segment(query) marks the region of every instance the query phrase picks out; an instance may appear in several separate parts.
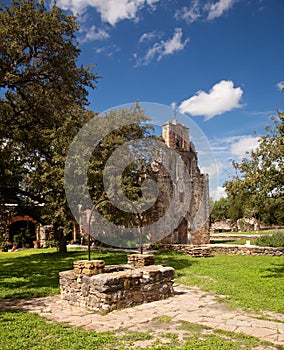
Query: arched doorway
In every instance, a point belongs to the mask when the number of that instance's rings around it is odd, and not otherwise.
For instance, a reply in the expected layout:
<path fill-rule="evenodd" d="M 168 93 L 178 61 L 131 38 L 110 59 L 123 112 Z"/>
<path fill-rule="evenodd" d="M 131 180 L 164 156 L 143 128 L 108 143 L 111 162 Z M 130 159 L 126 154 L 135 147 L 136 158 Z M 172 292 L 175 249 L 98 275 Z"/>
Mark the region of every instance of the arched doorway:
<path fill-rule="evenodd" d="M 36 220 L 35 220 L 31 217 L 27 215 L 23 215 L 25 216 L 15 216 L 11 218 L 9 225 L 9 240 L 14 243 L 14 244 L 17 248 L 28 247 L 32 247 L 33 245 L 33 240 L 34 242 L 37 238 L 37 230 L 38 224 Z"/>
<path fill-rule="evenodd" d="M 188 227 L 188 223 L 186 219 L 184 218 L 183 218 L 178 227 L 178 244 L 188 244 L 188 233 L 187 235 Z"/>

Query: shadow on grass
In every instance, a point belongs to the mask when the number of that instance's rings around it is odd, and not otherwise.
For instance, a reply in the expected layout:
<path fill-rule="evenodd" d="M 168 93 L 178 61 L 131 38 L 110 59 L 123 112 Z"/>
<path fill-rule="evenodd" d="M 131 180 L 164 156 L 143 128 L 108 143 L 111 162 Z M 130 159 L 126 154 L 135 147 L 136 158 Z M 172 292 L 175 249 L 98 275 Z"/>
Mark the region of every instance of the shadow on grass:
<path fill-rule="evenodd" d="M 60 293 L 59 284 L 59 272 L 72 269 L 74 260 L 87 260 L 87 252 L 82 250 L 74 250 L 64 254 L 57 252 L 49 252 L 45 250 L 38 251 L 31 251 L 26 255 L 18 255 L 18 253 L 13 253 L 6 256 L 1 256 L 0 265 L 0 298 L 11 299 L 30 299 L 38 297 L 43 297 L 53 295 Z M 175 277 L 185 276 L 187 268 L 197 263 L 197 259 L 193 259 L 179 253 L 172 252 L 155 253 L 155 263 L 165 266 L 170 266 L 174 268 L 176 272 Z M 96 251 L 92 251 L 91 259 L 103 259 L 107 265 L 122 264 L 127 263 L 127 254 L 120 252 Z"/>
<path fill-rule="evenodd" d="M 275 264 L 275 263 L 271 265 L 273 266 L 269 268 L 264 270 L 263 272 L 266 273 L 262 276 L 265 278 L 284 278 L 284 265 L 282 264 Z"/>
<path fill-rule="evenodd" d="M 1 259 L 0 272 L 1 277 L 0 282 L 0 294 L 2 298 L 22 299 L 28 299 L 56 294 L 60 292 L 59 287 L 59 277 L 58 275 L 60 271 L 69 270 L 73 268 L 73 261 L 78 260 L 87 259 L 86 251 L 71 251 L 65 254 L 54 252 L 41 252 L 23 256 L 8 256 Z M 106 264 L 115 264 L 126 263 L 127 259 L 125 253 L 92 252 L 92 258 L 105 260 Z"/>
<path fill-rule="evenodd" d="M 193 265 L 197 263 L 198 263 L 198 259 L 191 258 L 184 255 L 185 254 L 169 251 L 165 252 L 155 254 L 155 262 L 156 264 L 160 264 L 164 266 L 169 266 L 174 268 L 175 270 L 175 277 L 179 277 L 187 275 L 185 269 L 189 268 Z"/>

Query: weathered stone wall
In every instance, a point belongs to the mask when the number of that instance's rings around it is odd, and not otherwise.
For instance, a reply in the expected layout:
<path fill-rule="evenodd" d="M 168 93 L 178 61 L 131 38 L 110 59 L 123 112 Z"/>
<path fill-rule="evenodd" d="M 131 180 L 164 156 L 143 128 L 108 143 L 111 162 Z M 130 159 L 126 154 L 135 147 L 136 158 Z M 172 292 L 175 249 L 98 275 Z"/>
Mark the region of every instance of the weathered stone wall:
<path fill-rule="evenodd" d="M 240 245 L 236 245 L 216 244 L 200 246 L 180 245 L 161 245 L 158 250 L 166 251 L 171 250 L 180 252 L 184 253 L 189 256 L 194 257 L 209 257 L 215 254 L 226 254 L 252 255 L 259 256 L 263 255 L 276 256 L 284 256 L 284 248 L 280 247 L 279 248 L 269 247 L 250 246 Z"/>
<path fill-rule="evenodd" d="M 181 157 L 173 157 L 169 154 L 162 162 L 166 169 L 172 170 L 174 174 L 173 178 L 162 167 L 156 166 L 160 196 L 157 198 L 156 209 L 157 213 L 162 214 L 167 210 L 172 198 L 173 187 L 179 192 L 179 200 L 176 201 L 173 216 L 178 216 L 180 211 L 184 213 L 182 209 L 186 204 L 187 208 L 187 212 L 183 219 L 175 230 L 161 240 L 161 243 L 168 244 L 191 244 L 198 245 L 210 243 L 210 224 L 209 217 L 210 213 L 209 202 L 209 180 L 207 174 L 202 174 L 198 165 L 198 157 L 194 145 L 190 140 L 189 129 L 175 120 L 174 121 L 165 123 L 162 128 L 162 135 L 167 146 L 173 149 Z"/>
<path fill-rule="evenodd" d="M 153 265 L 143 267 L 137 253 L 137 255 L 129 260 L 131 264 L 104 266 L 104 261 L 85 261 L 86 265 L 84 266 L 83 261 L 75 262 L 73 270 L 61 272 L 59 273 L 60 279 L 61 297 L 72 304 L 87 308 L 100 312 L 109 312 L 115 309 L 123 308 L 152 301 L 165 299 L 173 295 L 173 285 L 174 269 L 170 267 L 165 267 Z M 150 262 L 152 258 L 148 257 L 146 264 Z M 87 269 L 87 275 L 82 272 Z M 135 268 L 138 265 L 142 267 Z"/>

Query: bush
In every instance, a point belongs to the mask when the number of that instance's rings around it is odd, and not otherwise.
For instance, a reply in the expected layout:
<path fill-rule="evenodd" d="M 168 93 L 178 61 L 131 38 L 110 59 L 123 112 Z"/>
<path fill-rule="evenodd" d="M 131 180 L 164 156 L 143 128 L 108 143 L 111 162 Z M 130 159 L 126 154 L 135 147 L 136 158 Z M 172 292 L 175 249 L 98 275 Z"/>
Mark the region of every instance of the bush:
<path fill-rule="evenodd" d="M 13 243 L 9 242 L 8 242 L 4 241 L 6 242 L 1 242 L 1 244 L 0 249 L 4 252 L 8 252 L 9 249 L 12 249 L 13 245 Z"/>
<path fill-rule="evenodd" d="M 20 248 L 27 244 L 31 244 L 33 236 L 29 229 L 27 229 L 21 228 L 18 232 L 18 233 L 14 235 L 13 239 L 15 244 L 17 248 Z"/>
<path fill-rule="evenodd" d="M 46 247 L 52 248 L 53 247 L 58 247 L 59 245 L 59 241 L 58 241 L 54 239 L 52 240 L 46 241 L 45 243 Z"/>
<path fill-rule="evenodd" d="M 277 247 L 284 247 L 284 232 L 278 232 L 272 235 L 264 235 L 260 237 L 256 240 L 256 245 L 260 246 Z"/>

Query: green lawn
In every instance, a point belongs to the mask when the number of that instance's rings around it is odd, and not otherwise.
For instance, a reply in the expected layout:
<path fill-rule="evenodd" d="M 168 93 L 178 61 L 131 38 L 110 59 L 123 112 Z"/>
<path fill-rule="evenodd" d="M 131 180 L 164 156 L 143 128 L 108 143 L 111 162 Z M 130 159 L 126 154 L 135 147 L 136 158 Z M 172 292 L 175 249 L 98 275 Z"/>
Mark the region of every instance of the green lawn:
<path fill-rule="evenodd" d="M 219 255 L 209 258 L 190 258 L 186 256 L 172 252 L 168 252 L 167 254 L 158 256 L 156 261 L 176 268 L 176 282 L 187 285 L 196 285 L 207 291 L 211 290 L 218 294 L 226 295 L 226 299 L 232 307 L 240 307 L 246 310 L 258 311 L 267 310 L 284 313 L 284 295 L 283 291 L 284 269 L 284 257 L 256 256 L 226 255 Z"/>
<path fill-rule="evenodd" d="M 284 273 L 284 257 L 225 255 L 219 255 L 209 258 L 191 258 L 182 254 L 171 252 L 156 254 L 156 263 L 174 267 L 176 271 L 176 282 L 188 285 L 196 285 L 205 290 L 212 290 L 218 294 L 227 295 L 226 300 L 230 302 L 232 307 L 241 307 L 245 309 L 254 311 L 267 310 L 278 312 L 283 312 L 284 308 L 283 283 Z M 28 299 L 36 297 L 52 295 L 59 293 L 58 276 L 59 271 L 72 269 L 73 260 L 87 259 L 87 251 L 73 250 L 65 254 L 61 254 L 52 249 L 31 249 L 10 253 L 0 253 L 0 298 L 23 298 Z M 91 253 L 93 259 L 104 259 L 107 264 L 118 264 L 127 262 L 127 258 L 125 253 L 95 251 Z"/>
<path fill-rule="evenodd" d="M 60 293 L 58 279 L 58 275 L 60 271 L 68 270 L 73 268 L 73 261 L 78 260 L 87 259 L 87 254 L 86 250 L 72 250 L 65 254 L 58 253 L 54 247 L 50 249 L 31 249 L 8 253 L 0 253 L 0 298 L 9 298 L 16 299 L 20 298 L 29 299 L 36 297 L 48 296 Z M 126 254 L 122 253 L 92 252 L 92 259 L 104 259 L 107 264 L 118 264 L 127 262 Z"/>
<path fill-rule="evenodd" d="M 278 234 L 280 232 L 284 233 L 284 230 L 282 229 L 270 229 L 268 230 L 253 231 L 245 232 L 246 231 L 242 232 L 237 232 L 239 235 L 239 233 L 242 234 L 250 234 L 255 235 L 253 234 L 267 235 L 271 235 Z"/>
<path fill-rule="evenodd" d="M 160 320 L 159 333 L 150 331 L 140 332 L 131 332 L 127 330 L 120 330 L 115 332 L 99 333 L 71 327 L 67 325 L 47 322 L 35 314 L 21 311 L 0 311 L 0 317 L 1 337 L 0 342 L 1 349 L 6 350 L 10 349 L 57 350 L 72 349 L 76 350 L 103 349 L 140 349 L 139 341 L 153 341 L 146 349 L 167 350 L 204 349 L 255 349 L 261 345 L 263 349 L 270 349 L 269 345 L 262 342 L 255 338 L 230 332 L 226 332 L 186 323 L 175 325 L 175 329 L 183 331 L 182 340 L 177 340 L 177 335 L 172 332 L 171 319 L 167 316 Z M 174 267 L 176 271 L 176 282 L 191 285 L 196 285 L 206 290 L 212 290 L 219 294 L 227 295 L 226 299 L 232 306 L 257 311 L 264 309 L 280 312 L 284 310 L 283 293 L 284 257 L 268 257 L 232 256 L 220 255 L 210 258 L 190 258 L 182 254 L 172 252 L 156 253 L 156 263 Z M 62 255 L 53 249 L 31 249 L 12 253 L 0 253 L 0 298 L 29 298 L 59 294 L 58 277 L 59 271 L 71 269 L 74 260 L 86 259 L 87 251 L 74 250 Z M 92 259 L 104 259 L 107 264 L 114 264 L 127 263 L 126 253 L 92 252 Z M 164 345 L 165 340 L 170 343 Z"/>
<path fill-rule="evenodd" d="M 248 240 L 249 240 L 251 245 L 255 245 L 256 243 L 256 239 L 252 239 L 247 238 L 243 239 L 229 240 L 224 239 L 220 240 L 213 240 L 215 239 L 210 240 L 210 243 L 213 244 L 223 244 L 240 245 L 245 245 L 247 241 Z"/>
<path fill-rule="evenodd" d="M 210 244 L 219 244 L 221 243 L 237 245 L 245 245 L 247 240 L 250 240 L 250 244 L 253 245 L 268 246 L 279 247 L 283 245 L 283 240 L 284 230 L 279 230 L 270 230 L 260 231 L 238 232 L 228 232 L 220 233 L 226 236 L 230 236 L 235 234 L 244 238 L 239 238 L 235 239 L 232 237 L 228 239 L 224 238 L 225 239 L 214 239 L 215 235 L 211 235 Z M 260 238 L 249 238 L 254 235 L 260 235 Z M 259 245 L 258 242 L 258 241 L 263 240 Z M 271 236 L 267 238 L 266 236 Z"/>

